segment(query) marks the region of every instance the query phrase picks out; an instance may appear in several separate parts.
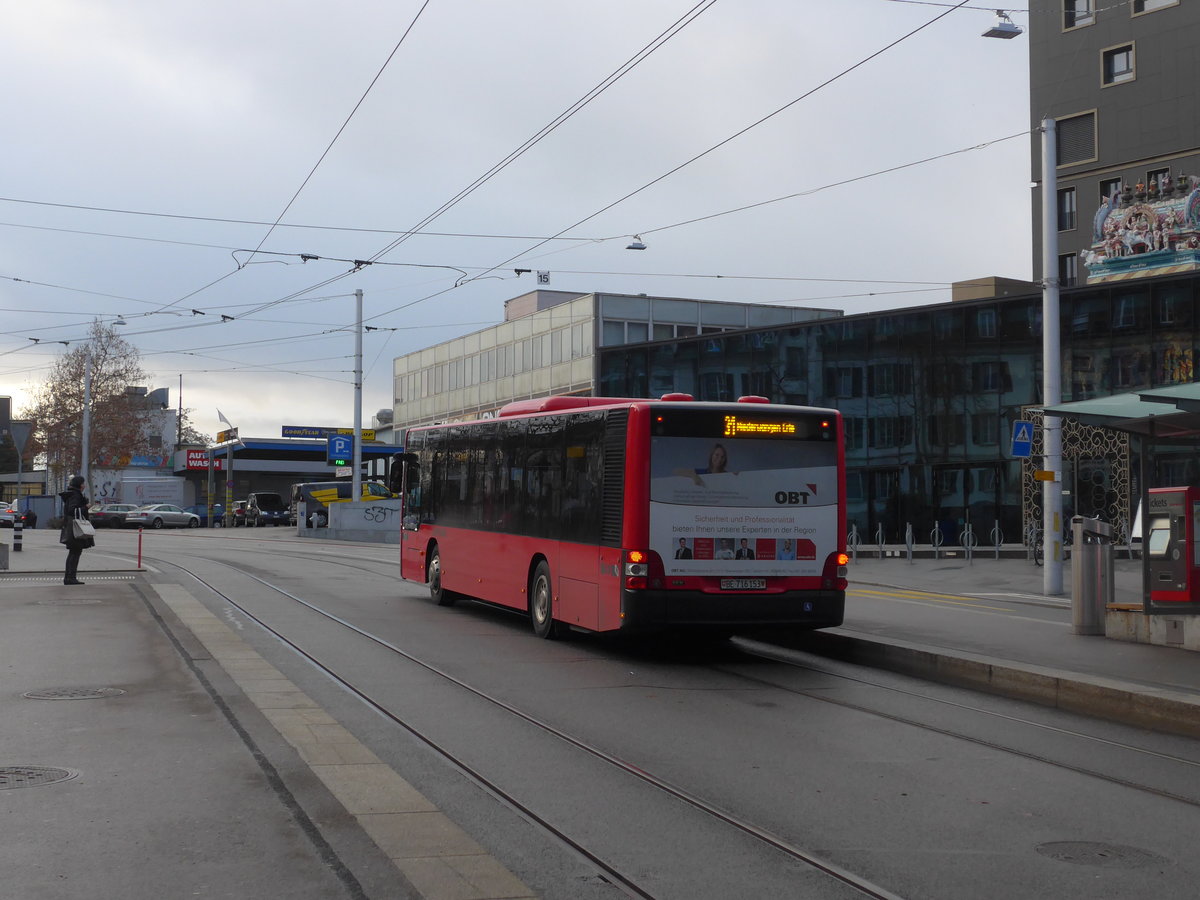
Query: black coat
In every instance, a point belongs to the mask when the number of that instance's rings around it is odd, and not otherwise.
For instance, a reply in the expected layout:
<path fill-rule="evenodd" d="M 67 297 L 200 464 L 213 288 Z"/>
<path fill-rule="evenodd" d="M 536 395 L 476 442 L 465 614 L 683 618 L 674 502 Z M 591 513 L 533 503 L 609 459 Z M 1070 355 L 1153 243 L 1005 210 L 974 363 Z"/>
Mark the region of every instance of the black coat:
<path fill-rule="evenodd" d="M 63 506 L 63 523 L 60 532 L 60 543 L 65 544 L 68 550 L 81 550 L 94 547 L 94 538 L 90 537 L 78 538 L 74 537 L 72 529 L 72 520 L 77 517 L 89 520 L 88 509 L 89 504 L 87 499 L 79 489 L 69 489 L 59 493 Z"/>

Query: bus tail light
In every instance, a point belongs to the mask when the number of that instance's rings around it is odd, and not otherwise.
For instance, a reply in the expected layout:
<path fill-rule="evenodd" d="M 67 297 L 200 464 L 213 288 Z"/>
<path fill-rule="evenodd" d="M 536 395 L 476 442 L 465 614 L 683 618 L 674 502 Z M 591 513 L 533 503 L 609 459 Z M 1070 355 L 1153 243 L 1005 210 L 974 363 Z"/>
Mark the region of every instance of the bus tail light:
<path fill-rule="evenodd" d="M 649 572 L 649 553 L 638 550 L 626 551 L 623 569 L 624 579 L 625 589 L 638 590 L 647 588 Z"/>

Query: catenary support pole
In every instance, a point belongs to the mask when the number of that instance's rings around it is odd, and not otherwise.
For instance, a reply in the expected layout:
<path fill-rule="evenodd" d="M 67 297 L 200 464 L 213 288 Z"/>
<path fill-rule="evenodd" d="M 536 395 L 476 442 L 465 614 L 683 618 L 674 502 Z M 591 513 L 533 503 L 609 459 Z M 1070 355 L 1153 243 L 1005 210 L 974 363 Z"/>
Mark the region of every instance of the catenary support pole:
<path fill-rule="evenodd" d="M 1043 309 L 1042 318 L 1043 342 L 1043 403 L 1046 408 L 1061 403 L 1060 308 L 1058 266 L 1057 179 L 1056 123 L 1054 119 L 1046 118 L 1042 122 L 1042 258 Z M 1044 552 L 1043 589 L 1046 596 L 1063 594 L 1062 497 L 1062 435 L 1060 418 L 1043 413 L 1043 470 L 1052 473 L 1052 480 L 1043 481 L 1043 532 Z"/>
<path fill-rule="evenodd" d="M 359 289 L 355 290 L 356 305 L 355 344 L 355 361 L 354 380 L 355 384 L 354 403 L 353 466 L 352 473 L 352 497 L 355 502 L 359 501 L 362 495 L 362 389 L 363 381 L 362 358 L 362 329 L 363 291 Z"/>

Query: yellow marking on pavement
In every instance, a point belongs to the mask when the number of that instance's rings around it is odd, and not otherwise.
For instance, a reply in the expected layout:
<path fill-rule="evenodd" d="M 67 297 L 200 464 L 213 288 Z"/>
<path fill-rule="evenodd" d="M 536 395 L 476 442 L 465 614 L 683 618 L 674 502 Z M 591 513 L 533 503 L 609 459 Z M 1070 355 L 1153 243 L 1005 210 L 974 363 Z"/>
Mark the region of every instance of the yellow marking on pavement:
<path fill-rule="evenodd" d="M 947 605 L 969 606 L 974 608 L 1007 611 L 1007 608 L 988 606 L 974 598 L 954 595 L 936 594 L 926 592 L 906 590 L 884 591 L 872 591 L 860 589 L 853 589 L 846 592 L 850 596 L 873 596 L 914 599 L 934 603 L 943 603 Z M 955 600 L 967 602 L 960 603 Z"/>
<path fill-rule="evenodd" d="M 152 587 L 281 735 L 295 748 L 303 760 L 423 897 L 432 900 L 534 900 L 535 894 L 398 774 L 253 649 L 181 585 L 156 584 Z"/>

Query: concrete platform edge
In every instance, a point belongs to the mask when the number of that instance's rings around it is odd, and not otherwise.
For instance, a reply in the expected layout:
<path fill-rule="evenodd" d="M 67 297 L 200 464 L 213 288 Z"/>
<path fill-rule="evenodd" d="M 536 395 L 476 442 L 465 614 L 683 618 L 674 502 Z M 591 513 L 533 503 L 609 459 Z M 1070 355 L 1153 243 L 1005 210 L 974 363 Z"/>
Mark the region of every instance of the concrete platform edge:
<path fill-rule="evenodd" d="M 1008 697 L 1146 729 L 1200 738 L 1200 702 L 1190 695 L 1148 685 L 1140 686 L 1031 665 L 1017 666 L 1008 661 L 890 639 L 885 641 L 857 635 L 816 631 L 801 636 L 795 646 L 818 655 Z"/>

